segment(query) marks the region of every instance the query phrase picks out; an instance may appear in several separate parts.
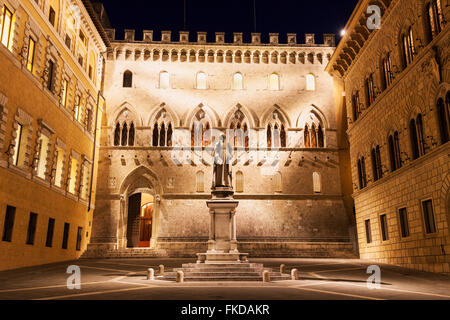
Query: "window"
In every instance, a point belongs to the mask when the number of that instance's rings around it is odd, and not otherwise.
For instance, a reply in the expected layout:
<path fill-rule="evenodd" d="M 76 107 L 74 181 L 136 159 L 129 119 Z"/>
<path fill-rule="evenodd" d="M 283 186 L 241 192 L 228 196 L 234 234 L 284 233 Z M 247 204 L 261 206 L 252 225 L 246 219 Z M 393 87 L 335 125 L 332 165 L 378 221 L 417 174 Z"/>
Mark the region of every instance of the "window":
<path fill-rule="evenodd" d="M 80 189 L 80 198 L 84 200 L 86 200 L 88 195 L 89 186 L 90 178 L 90 169 L 88 165 L 87 164 L 83 164 L 82 169 L 82 177 Z"/>
<path fill-rule="evenodd" d="M 393 80 L 392 68 L 391 57 L 389 52 L 384 60 L 383 58 L 383 73 L 384 87 L 385 89 L 391 85 Z"/>
<path fill-rule="evenodd" d="M 366 241 L 368 244 L 372 242 L 372 236 L 371 232 L 370 219 L 366 219 L 368 220 L 365 220 L 365 225 L 366 237 Z"/>
<path fill-rule="evenodd" d="M 56 159 L 55 178 L 55 184 L 56 186 L 61 188 L 62 186 L 63 177 L 64 157 L 65 151 L 61 148 L 57 146 L 56 149 L 56 154 L 57 152 Z"/>
<path fill-rule="evenodd" d="M 403 208 L 399 210 L 399 216 L 401 232 L 401 236 L 404 238 L 409 236 L 410 235 L 408 217 L 407 212 L 407 208 Z"/>
<path fill-rule="evenodd" d="M 365 159 L 366 158 L 362 157 L 358 160 L 358 174 L 360 190 L 366 187 L 367 185 L 366 171 L 365 164 Z"/>
<path fill-rule="evenodd" d="M 129 131 L 128 140 L 128 146 L 134 146 L 135 136 L 135 130 L 134 123 L 131 123 Z"/>
<path fill-rule="evenodd" d="M 164 71 L 163 70 L 160 74 L 159 83 L 159 88 L 162 89 L 169 89 L 170 85 L 170 76 L 168 72 Z"/>
<path fill-rule="evenodd" d="M 422 116 L 419 114 L 417 117 L 417 122 L 414 118 L 410 122 L 410 132 L 411 142 L 413 157 L 414 160 L 425 154 L 425 144 L 423 132 L 423 123 Z"/>
<path fill-rule="evenodd" d="M 120 123 L 117 123 L 115 128 L 114 135 L 114 146 L 120 146 L 121 130 L 121 128 Z"/>
<path fill-rule="evenodd" d="M 80 29 L 79 33 L 79 37 L 82 43 L 86 46 L 87 42 L 87 39 L 83 31 Z"/>
<path fill-rule="evenodd" d="M 243 90 L 243 77 L 241 73 L 235 73 L 233 77 L 233 90 Z"/>
<path fill-rule="evenodd" d="M 55 27 L 56 14 L 55 10 L 50 5 L 49 14 L 49 21 L 53 27 L 54 25 Z"/>
<path fill-rule="evenodd" d="M 82 68 L 84 64 L 84 57 L 82 53 L 80 53 L 78 57 L 78 63 L 79 63 Z"/>
<path fill-rule="evenodd" d="M 65 40 L 65 44 L 69 49 L 70 50 L 71 50 L 71 46 L 72 40 L 70 36 L 71 35 L 66 34 Z"/>
<path fill-rule="evenodd" d="M 359 94 L 359 91 L 358 91 L 353 95 L 352 100 L 353 118 L 354 121 L 356 121 L 359 117 L 361 113 L 361 106 Z"/>
<path fill-rule="evenodd" d="M 82 227 L 78 227 L 77 234 L 76 247 L 76 251 L 80 251 L 81 250 L 82 234 L 82 229 L 83 229 Z"/>
<path fill-rule="evenodd" d="M 366 99 L 367 107 L 371 106 L 375 99 L 374 83 L 373 78 L 373 74 L 370 74 L 368 78 L 366 79 L 365 83 L 366 95 Z"/>
<path fill-rule="evenodd" d="M 62 83 L 61 90 L 61 104 L 64 108 L 66 106 L 67 100 L 67 96 L 68 82 L 65 78 Z"/>
<path fill-rule="evenodd" d="M 47 170 L 47 161 L 49 150 L 50 138 L 43 134 L 42 133 L 39 139 L 39 157 L 37 171 L 37 176 L 43 179 L 45 179 L 45 175 Z"/>
<path fill-rule="evenodd" d="M 272 75 L 271 73 L 269 80 L 270 90 L 275 91 L 279 91 L 280 89 L 280 78 L 278 74 L 274 73 Z"/>
<path fill-rule="evenodd" d="M 91 81 L 95 80 L 93 78 L 93 69 L 92 65 L 89 65 L 88 69 L 88 73 L 89 79 L 93 80 Z"/>
<path fill-rule="evenodd" d="M 200 90 L 204 90 L 207 89 L 207 78 L 205 73 L 204 72 L 200 72 L 197 74 L 196 83 L 196 88 Z"/>
<path fill-rule="evenodd" d="M 319 173 L 318 172 L 314 172 L 313 175 L 313 192 L 316 193 L 320 193 L 322 192 L 321 187 L 321 178 Z"/>
<path fill-rule="evenodd" d="M 434 39 L 443 29 L 444 25 L 442 10 L 440 0 L 433 0 L 428 4 L 427 9 L 427 19 L 430 39 Z"/>
<path fill-rule="evenodd" d="M 238 171 L 236 174 L 236 192 L 242 193 L 244 190 L 244 179 L 242 171 Z"/>
<path fill-rule="evenodd" d="M 449 109 L 450 103 L 450 92 L 449 94 L 448 92 L 446 101 L 447 109 L 442 98 L 438 100 L 437 105 L 437 109 L 439 125 L 441 141 L 442 145 L 443 144 L 449 141 L 449 137 L 450 117 L 450 107 Z"/>
<path fill-rule="evenodd" d="M 386 214 L 382 214 L 384 215 L 380 215 L 380 220 L 381 230 L 382 240 L 384 241 L 388 240 L 388 231 L 387 218 Z"/>
<path fill-rule="evenodd" d="M 12 32 L 12 25 L 13 15 L 11 11 L 5 6 L 3 8 L 3 15 L 1 21 L 1 31 L 0 29 L 1 40 L 2 44 L 8 48 L 10 48 L 10 44 Z"/>
<path fill-rule="evenodd" d="M 315 91 L 315 76 L 312 74 L 308 74 L 306 77 L 306 90 L 309 91 Z"/>
<path fill-rule="evenodd" d="M 133 75 L 131 71 L 128 70 L 124 72 L 123 79 L 123 87 L 126 88 L 130 88 L 132 87 Z"/>
<path fill-rule="evenodd" d="M 433 209 L 432 200 L 428 200 L 423 202 L 422 203 L 423 212 L 425 225 L 425 230 L 427 234 L 435 233 L 436 231 L 436 227 Z"/>
<path fill-rule="evenodd" d="M 78 161 L 77 159 L 72 157 L 70 165 L 69 177 L 70 181 L 69 182 L 69 190 L 68 188 L 69 193 L 74 194 L 76 194 L 76 187 L 78 168 Z"/>
<path fill-rule="evenodd" d="M 54 62 L 51 60 L 49 60 L 48 63 L 48 72 L 47 89 L 52 92 L 53 92 L 54 76 Z"/>
<path fill-rule="evenodd" d="M 35 60 L 35 47 L 36 43 L 35 40 L 30 37 L 29 40 L 28 48 L 27 63 L 27 69 L 31 72 L 33 72 Z"/>
<path fill-rule="evenodd" d="M 75 97 L 74 108 L 74 119 L 78 121 L 79 122 L 81 122 L 81 108 L 80 103 L 81 105 L 81 99 L 80 95 L 78 95 Z"/>
<path fill-rule="evenodd" d="M 28 227 L 26 244 L 33 245 L 34 243 L 36 229 L 37 223 L 37 219 L 38 215 L 34 213 L 30 213 L 29 222 Z"/>
<path fill-rule="evenodd" d="M 388 142 L 389 146 L 389 151 L 391 166 L 391 171 L 393 172 L 402 167 L 401 154 L 399 140 L 399 136 L 398 132 L 393 133 L 395 134 L 389 136 Z"/>
<path fill-rule="evenodd" d="M 405 68 L 410 64 L 413 62 L 415 51 L 414 45 L 414 41 L 412 27 L 410 27 L 407 33 L 402 37 L 403 53 L 404 66 Z"/>
<path fill-rule="evenodd" d="M 13 165 L 17 166 L 21 166 L 23 162 L 23 157 L 20 157 L 20 155 L 24 155 L 24 152 L 22 152 L 21 148 L 25 147 L 24 143 L 24 139 L 23 135 L 24 131 L 24 127 L 19 122 L 17 125 L 15 142 L 14 145 L 15 145 L 13 157 Z"/>
<path fill-rule="evenodd" d="M 371 155 L 372 161 L 372 167 L 373 171 L 374 181 L 377 181 L 383 177 L 383 171 L 382 167 L 380 150 L 380 146 L 376 146 L 376 147 L 372 149 Z"/>
<path fill-rule="evenodd" d="M 203 171 L 198 171 L 196 175 L 196 192 L 204 192 L 204 175 Z"/>
<path fill-rule="evenodd" d="M 2 241 L 9 242 L 13 241 L 12 240 L 12 235 L 14 224 L 16 208 L 11 206 L 7 206 L 6 210 L 6 214 L 5 216 L 3 232 Z"/>
<path fill-rule="evenodd" d="M 49 218 L 48 225 L 46 240 L 46 247 L 52 247 L 54 230 L 55 223 L 55 219 L 51 218 Z"/>
<path fill-rule="evenodd" d="M 69 235 L 70 225 L 69 223 L 65 223 L 64 226 L 63 236 L 62 249 L 67 249 L 68 245 L 68 239 Z"/>

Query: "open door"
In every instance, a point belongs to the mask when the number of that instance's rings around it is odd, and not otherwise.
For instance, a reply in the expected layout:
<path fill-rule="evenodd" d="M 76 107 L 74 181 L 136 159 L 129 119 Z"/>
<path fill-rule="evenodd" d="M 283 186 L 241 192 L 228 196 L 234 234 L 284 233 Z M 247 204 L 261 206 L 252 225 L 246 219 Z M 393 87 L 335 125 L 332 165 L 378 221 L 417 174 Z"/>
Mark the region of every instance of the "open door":
<path fill-rule="evenodd" d="M 146 203 L 148 204 L 144 204 L 141 208 L 140 227 L 139 243 L 139 247 L 149 247 L 152 234 L 152 224 L 153 212 L 154 206 L 153 208 L 153 203 Z"/>

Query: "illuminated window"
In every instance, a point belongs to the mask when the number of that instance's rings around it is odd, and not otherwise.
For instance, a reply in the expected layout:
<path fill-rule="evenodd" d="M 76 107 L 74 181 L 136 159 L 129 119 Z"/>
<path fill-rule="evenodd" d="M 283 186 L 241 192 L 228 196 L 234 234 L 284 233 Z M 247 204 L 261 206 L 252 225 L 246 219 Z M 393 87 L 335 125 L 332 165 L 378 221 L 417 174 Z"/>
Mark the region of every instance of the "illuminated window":
<path fill-rule="evenodd" d="M 19 167 L 23 167 L 24 166 L 26 157 L 27 151 L 26 152 L 28 141 L 28 126 L 26 126 L 20 123 L 17 123 L 17 128 L 15 132 L 16 135 L 15 140 L 15 144 L 12 162 L 15 166 Z"/>
<path fill-rule="evenodd" d="M 35 44 L 36 46 L 35 40 L 30 37 L 29 40 L 28 52 L 27 61 L 27 69 L 31 72 L 33 72 L 35 59 Z"/>
<path fill-rule="evenodd" d="M 276 91 L 280 90 L 280 78 L 278 74 L 274 73 L 270 75 L 270 90 Z"/>
<path fill-rule="evenodd" d="M 244 180 L 242 171 L 238 171 L 236 174 L 236 192 L 243 192 L 244 186 Z"/>
<path fill-rule="evenodd" d="M 74 110 L 74 119 L 80 122 L 81 122 L 81 103 L 81 99 L 80 95 L 77 95 L 75 99 Z"/>
<path fill-rule="evenodd" d="M 204 175 L 203 171 L 198 171 L 196 175 L 196 192 L 204 192 Z"/>
<path fill-rule="evenodd" d="M 314 172 L 313 175 L 313 192 L 316 193 L 320 193 L 322 192 L 321 187 L 321 178 L 319 173 L 318 172 Z"/>
<path fill-rule="evenodd" d="M 84 200 L 88 199 L 87 198 L 89 188 L 90 178 L 90 170 L 88 165 L 86 164 L 85 163 L 82 167 L 82 174 L 80 190 L 80 198 Z"/>
<path fill-rule="evenodd" d="M 47 167 L 47 160 L 49 148 L 50 140 L 46 135 L 42 134 L 41 135 L 39 139 L 39 159 L 37 171 L 37 176 L 43 179 L 45 179 L 45 175 L 47 170 L 46 165 Z"/>
<path fill-rule="evenodd" d="M 243 77 L 241 73 L 235 73 L 233 77 L 233 89 L 236 90 L 243 90 Z"/>
<path fill-rule="evenodd" d="M 308 74 L 306 77 L 306 90 L 309 91 L 315 91 L 315 76 L 312 74 Z"/>
<path fill-rule="evenodd" d="M 62 83 L 61 92 L 61 104 L 62 106 L 66 106 L 67 98 L 67 94 L 68 84 L 67 80 L 64 79 Z"/>
<path fill-rule="evenodd" d="M 93 75 L 93 66 L 91 65 L 89 65 L 88 70 L 88 74 L 89 78 L 93 81 L 94 80 L 93 77 L 94 73 Z"/>
<path fill-rule="evenodd" d="M 64 162 L 65 152 L 62 148 L 58 147 L 56 147 L 56 154 L 57 152 L 56 159 L 55 177 L 55 181 L 54 184 L 58 187 L 62 187 L 63 175 Z"/>
<path fill-rule="evenodd" d="M 23 139 L 22 135 L 23 133 L 23 127 L 20 123 L 19 125 L 18 123 L 16 131 L 15 145 L 13 157 L 13 164 L 17 166 L 19 161 L 19 156 L 21 145 L 21 143 Z"/>
<path fill-rule="evenodd" d="M 205 90 L 207 87 L 207 78 L 205 73 L 203 72 L 199 72 L 197 75 L 196 84 L 196 88 L 200 90 Z"/>
<path fill-rule="evenodd" d="M 164 71 L 163 70 L 160 74 L 159 85 L 160 89 L 169 89 L 170 83 L 170 76 L 168 72 Z"/>
<path fill-rule="evenodd" d="M 69 184 L 69 190 L 68 188 L 69 193 L 74 194 L 76 194 L 76 187 L 78 168 L 78 161 L 76 158 L 72 158 L 71 161 L 70 165 L 69 178 L 70 179 Z"/>
<path fill-rule="evenodd" d="M 433 0 L 428 4 L 427 9 L 427 19 L 430 39 L 434 39 L 443 29 L 444 25 L 444 23 L 441 4 L 439 0 Z"/>
<path fill-rule="evenodd" d="M 11 11 L 5 6 L 3 8 L 3 13 L 1 27 L 1 31 L 0 29 L 1 35 L 1 40 L 2 44 L 8 48 L 9 48 L 10 44 L 11 37 L 12 31 L 12 25 L 13 15 Z"/>
<path fill-rule="evenodd" d="M 85 45 L 87 44 L 87 39 L 83 31 L 81 29 L 79 32 L 79 37 L 82 43 Z"/>

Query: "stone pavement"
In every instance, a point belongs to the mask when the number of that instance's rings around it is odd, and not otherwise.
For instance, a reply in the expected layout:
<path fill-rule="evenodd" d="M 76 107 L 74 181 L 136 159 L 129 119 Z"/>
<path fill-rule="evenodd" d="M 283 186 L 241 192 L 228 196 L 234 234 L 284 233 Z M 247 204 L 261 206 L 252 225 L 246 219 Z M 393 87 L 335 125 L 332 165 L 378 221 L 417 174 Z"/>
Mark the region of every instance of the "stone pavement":
<path fill-rule="evenodd" d="M 84 259 L 35 267 L 0 272 L 0 300 L 26 300 L 30 299 L 45 300 L 67 299 L 110 300 L 118 299 L 125 300 L 287 300 L 349 300 L 353 299 L 374 300 L 450 300 L 450 277 L 445 275 L 413 271 L 390 265 L 379 265 L 381 269 L 381 289 L 369 289 L 366 282 L 370 274 L 366 273 L 368 266 L 376 263 L 354 259 L 249 259 L 255 263 L 262 263 L 267 267 L 277 269 L 282 264 L 286 264 L 286 274 L 293 268 L 300 270 L 300 280 L 274 281 L 269 283 L 257 282 L 197 282 L 177 283 L 158 280 L 152 281 L 146 280 L 146 268 L 154 268 L 158 276 L 158 265 L 163 264 L 168 272 L 184 263 L 195 262 L 191 259 Z M 78 265 L 81 270 L 81 289 L 68 289 L 66 284 L 70 274 L 66 273 L 68 265 Z"/>

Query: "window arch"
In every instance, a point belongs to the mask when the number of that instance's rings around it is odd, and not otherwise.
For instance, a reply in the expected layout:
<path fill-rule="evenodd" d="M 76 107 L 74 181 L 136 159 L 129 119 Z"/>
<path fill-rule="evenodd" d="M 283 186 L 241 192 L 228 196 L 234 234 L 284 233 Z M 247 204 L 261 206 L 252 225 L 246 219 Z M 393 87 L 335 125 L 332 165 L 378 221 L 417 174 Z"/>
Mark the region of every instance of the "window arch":
<path fill-rule="evenodd" d="M 206 90 L 207 88 L 207 77 L 205 73 L 203 72 L 199 72 L 198 74 L 197 72 L 196 83 L 196 88 L 200 90 Z"/>
<path fill-rule="evenodd" d="M 130 111 L 127 107 L 118 114 L 115 124 L 113 142 L 114 146 L 135 146 L 135 129 L 136 117 Z"/>
<path fill-rule="evenodd" d="M 159 88 L 162 89 L 169 89 L 170 87 L 170 76 L 168 72 L 164 71 L 161 71 L 159 77 Z"/>
<path fill-rule="evenodd" d="M 204 186 L 204 172 L 202 171 L 198 171 L 196 174 L 196 192 L 203 192 L 205 191 Z"/>
<path fill-rule="evenodd" d="M 363 156 L 359 159 L 358 160 L 358 171 L 359 185 L 360 189 L 364 189 L 367 185 L 366 169 L 365 164 L 365 157 Z"/>
<path fill-rule="evenodd" d="M 353 121 L 359 120 L 358 119 L 362 112 L 361 109 L 361 104 L 359 95 L 359 91 L 355 91 L 357 92 L 352 96 L 352 101 L 353 117 Z"/>
<path fill-rule="evenodd" d="M 267 126 L 267 148 L 287 148 L 287 136 L 285 122 L 283 116 L 276 110 L 272 113 L 272 117 L 269 122 Z"/>
<path fill-rule="evenodd" d="M 374 84 L 373 73 L 372 73 L 366 78 L 365 83 L 366 99 L 366 103 L 367 107 L 371 106 L 373 103 L 375 99 L 375 91 Z"/>
<path fill-rule="evenodd" d="M 321 119 L 319 117 L 315 112 L 311 112 L 306 121 L 307 121 L 304 128 L 304 144 L 305 148 L 325 148 L 325 137 Z"/>
<path fill-rule="evenodd" d="M 229 143 L 235 147 L 242 147 L 249 148 L 249 129 L 248 120 L 241 110 L 237 110 L 234 114 L 234 116 L 231 122 L 228 135 L 229 139 L 228 138 Z"/>
<path fill-rule="evenodd" d="M 191 131 L 191 146 L 195 147 L 208 146 L 211 142 L 211 125 L 209 119 L 208 119 L 204 110 L 200 109 L 195 116 L 192 124 Z"/>
<path fill-rule="evenodd" d="M 120 146 L 121 132 L 121 127 L 119 122 L 117 122 L 114 133 L 114 146 Z"/>
<path fill-rule="evenodd" d="M 374 181 L 377 181 L 383 177 L 383 172 L 381 158 L 380 147 L 378 144 L 376 147 L 372 148 L 371 155 L 373 173 Z"/>
<path fill-rule="evenodd" d="M 173 132 L 172 119 L 168 113 L 164 107 L 156 115 L 154 119 L 152 135 L 152 147 L 163 147 L 172 146 L 172 140 Z"/>
<path fill-rule="evenodd" d="M 423 123 L 422 116 L 423 115 L 419 114 L 416 119 L 411 119 L 410 124 L 410 133 L 412 152 L 413 158 L 414 160 L 425 154 L 425 144 L 423 130 Z"/>
<path fill-rule="evenodd" d="M 306 75 L 306 90 L 309 91 L 315 91 L 316 87 L 316 81 L 315 76 L 311 73 Z"/>
<path fill-rule="evenodd" d="M 441 5 L 440 0 L 433 0 L 428 3 L 427 8 L 427 26 L 430 40 L 434 39 L 439 33 L 443 30 L 444 26 L 443 14 Z"/>
<path fill-rule="evenodd" d="M 236 90 L 243 90 L 243 76 L 242 74 L 238 72 L 233 75 L 233 89 Z"/>
<path fill-rule="evenodd" d="M 439 125 L 441 141 L 442 145 L 443 144 L 449 141 L 450 116 L 450 91 L 447 95 L 445 104 L 444 106 L 444 101 L 442 98 L 438 100 L 437 105 L 437 113 Z"/>
<path fill-rule="evenodd" d="M 130 71 L 128 70 L 124 72 L 123 79 L 123 87 L 126 88 L 130 88 L 132 87 L 133 79 L 133 73 Z"/>
<path fill-rule="evenodd" d="M 382 61 L 382 68 L 383 76 L 382 75 L 383 82 L 383 86 L 385 90 L 387 88 L 392 84 L 393 80 L 392 65 L 391 56 L 389 52 Z"/>
<path fill-rule="evenodd" d="M 313 175 L 313 192 L 316 193 L 321 193 L 322 191 L 321 177 L 319 173 L 318 172 L 314 172 Z"/>
<path fill-rule="evenodd" d="M 236 192 L 242 193 L 244 190 L 244 180 L 242 171 L 237 171 L 236 176 Z"/>
<path fill-rule="evenodd" d="M 415 52 L 413 32 L 413 31 L 412 27 L 409 27 L 408 31 L 402 37 L 402 53 L 404 65 L 403 65 L 405 69 L 409 64 L 413 63 Z"/>
<path fill-rule="evenodd" d="M 393 172 L 402 167 L 401 155 L 399 139 L 399 135 L 397 131 L 394 134 L 390 135 L 388 139 L 389 151 L 391 166 L 391 171 Z"/>
<path fill-rule="evenodd" d="M 270 90 L 275 91 L 279 91 L 280 89 L 280 76 L 276 73 L 272 73 L 269 78 L 269 82 Z"/>

